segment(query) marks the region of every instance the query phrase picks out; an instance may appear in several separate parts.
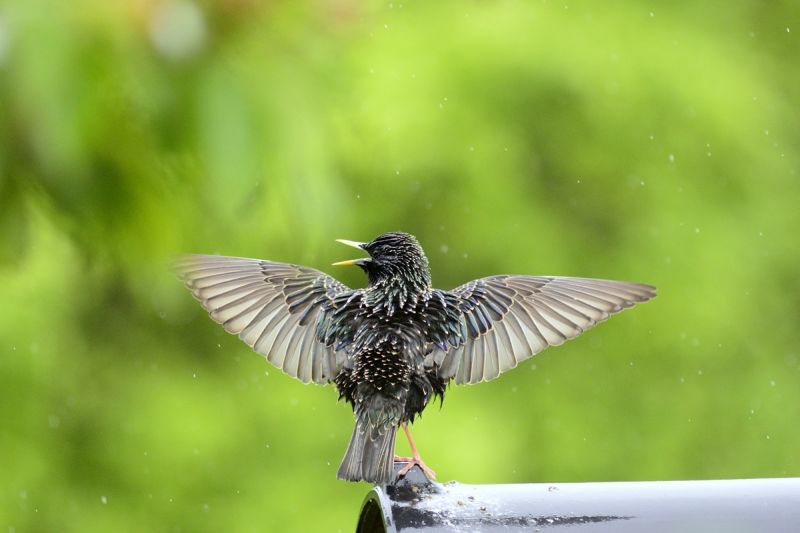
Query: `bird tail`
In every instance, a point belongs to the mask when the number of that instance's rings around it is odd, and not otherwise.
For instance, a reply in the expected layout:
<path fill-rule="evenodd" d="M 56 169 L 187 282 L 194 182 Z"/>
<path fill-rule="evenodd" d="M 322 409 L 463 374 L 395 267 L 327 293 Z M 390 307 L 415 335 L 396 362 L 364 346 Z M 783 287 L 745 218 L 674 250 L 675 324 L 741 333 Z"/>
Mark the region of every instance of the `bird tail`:
<path fill-rule="evenodd" d="M 338 471 L 337 478 L 350 481 L 365 481 L 377 484 L 387 484 L 393 479 L 393 470 L 396 432 L 397 426 L 393 424 L 388 427 L 372 427 L 359 420 L 357 420 L 349 445 Z"/>

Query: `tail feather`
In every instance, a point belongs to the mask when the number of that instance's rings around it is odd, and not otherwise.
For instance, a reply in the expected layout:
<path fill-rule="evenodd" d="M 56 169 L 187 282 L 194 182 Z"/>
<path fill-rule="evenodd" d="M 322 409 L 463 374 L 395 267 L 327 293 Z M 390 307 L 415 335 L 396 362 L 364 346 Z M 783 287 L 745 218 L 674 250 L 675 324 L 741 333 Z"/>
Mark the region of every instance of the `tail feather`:
<path fill-rule="evenodd" d="M 352 481 L 365 481 L 377 484 L 389 483 L 393 476 L 393 463 L 395 447 L 396 426 L 392 425 L 380 432 L 375 428 L 368 427 L 359 419 L 354 429 L 349 445 L 337 474 L 337 478 Z"/>

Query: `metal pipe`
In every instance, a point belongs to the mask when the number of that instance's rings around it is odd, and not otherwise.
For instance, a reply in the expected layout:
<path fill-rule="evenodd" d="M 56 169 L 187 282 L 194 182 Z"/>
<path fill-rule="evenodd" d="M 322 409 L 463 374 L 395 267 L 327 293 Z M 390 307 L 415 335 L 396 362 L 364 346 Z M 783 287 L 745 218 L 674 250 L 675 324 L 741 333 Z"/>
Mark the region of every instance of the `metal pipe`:
<path fill-rule="evenodd" d="M 440 484 L 428 480 L 417 466 L 404 478 L 384 487 L 375 487 L 367 495 L 363 503 L 357 529 L 358 533 L 385 532 L 442 532 L 545 531 L 559 526 L 556 531 L 608 532 L 793 533 L 800 533 L 800 478 L 688 481 L 508 484 L 502 485 L 473 485 L 450 482 Z"/>

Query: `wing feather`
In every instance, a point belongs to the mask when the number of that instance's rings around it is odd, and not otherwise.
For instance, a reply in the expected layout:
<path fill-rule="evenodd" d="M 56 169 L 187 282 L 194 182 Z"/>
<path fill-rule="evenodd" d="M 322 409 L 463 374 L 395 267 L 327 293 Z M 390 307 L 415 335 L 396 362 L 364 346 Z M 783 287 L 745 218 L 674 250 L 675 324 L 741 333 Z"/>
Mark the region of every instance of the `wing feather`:
<path fill-rule="evenodd" d="M 278 368 L 304 382 L 326 383 L 334 378 L 345 358 L 317 337 L 317 326 L 326 305 L 338 295 L 351 289 L 316 269 L 297 265 L 245 258 L 203 255 L 189 255 L 179 259 L 174 265 L 177 273 L 215 322 L 222 324 L 226 331 L 236 335 Z"/>
<path fill-rule="evenodd" d="M 461 309 L 461 329 L 462 342 L 453 344 L 444 352 L 430 359 L 432 365 L 438 364 L 438 374 L 445 379 L 452 378 L 458 383 L 474 383 L 492 379 L 546 348 L 564 343 L 618 312 L 655 297 L 656 289 L 651 285 L 598 279 L 540 276 L 503 276 L 483 278 L 469 282 L 453 290 L 452 294 L 458 297 Z"/>

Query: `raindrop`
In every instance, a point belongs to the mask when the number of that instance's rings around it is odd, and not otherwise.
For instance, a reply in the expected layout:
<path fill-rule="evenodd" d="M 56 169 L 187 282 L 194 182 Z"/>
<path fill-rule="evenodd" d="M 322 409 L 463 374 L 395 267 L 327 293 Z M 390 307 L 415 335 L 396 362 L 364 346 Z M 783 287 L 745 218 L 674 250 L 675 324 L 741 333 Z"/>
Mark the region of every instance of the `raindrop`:
<path fill-rule="evenodd" d="M 440 251 L 445 254 L 448 253 L 449 249 L 448 245 L 446 244 L 442 244 L 440 247 Z"/>
<path fill-rule="evenodd" d="M 104 495 L 103 494 L 100 498 L 101 503 L 104 505 L 106 505 L 108 501 L 106 496 Z"/>
<path fill-rule="evenodd" d="M 671 163 L 675 161 L 675 157 L 674 154 L 669 154 L 668 157 L 669 162 L 671 162 Z"/>
<path fill-rule="evenodd" d="M 771 387 L 775 387 L 776 385 L 776 381 L 774 380 L 770 380 L 770 385 Z"/>

